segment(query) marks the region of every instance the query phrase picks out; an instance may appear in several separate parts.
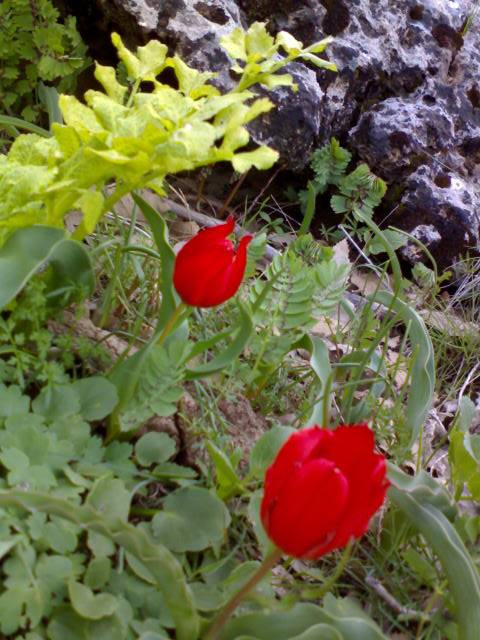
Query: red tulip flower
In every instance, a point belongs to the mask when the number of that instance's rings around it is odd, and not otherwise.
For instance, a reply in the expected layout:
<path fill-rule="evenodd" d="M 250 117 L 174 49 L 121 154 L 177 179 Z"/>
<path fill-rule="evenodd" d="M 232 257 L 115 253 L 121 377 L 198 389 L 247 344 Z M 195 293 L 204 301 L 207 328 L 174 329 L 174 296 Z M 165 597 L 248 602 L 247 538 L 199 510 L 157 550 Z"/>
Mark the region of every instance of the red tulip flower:
<path fill-rule="evenodd" d="M 316 427 L 296 431 L 283 445 L 266 474 L 264 495 L 261 507 L 261 518 L 267 534 L 280 550 L 291 556 L 301 558 L 317 558 L 335 549 L 346 546 L 351 538 L 359 538 L 366 532 L 370 519 L 383 503 L 389 483 L 386 477 L 386 465 L 384 456 L 374 451 L 374 434 L 367 425 L 341 426 L 333 430 Z"/>
<path fill-rule="evenodd" d="M 235 295 L 242 281 L 245 272 L 247 257 L 247 247 L 252 238 L 249 234 L 241 239 L 237 251 L 228 237 L 234 230 L 234 220 L 231 215 L 224 224 L 203 230 L 187 242 L 179 252 L 176 258 L 173 280 L 175 288 L 182 300 L 188 305 L 198 307 L 213 307 L 223 303 Z"/>

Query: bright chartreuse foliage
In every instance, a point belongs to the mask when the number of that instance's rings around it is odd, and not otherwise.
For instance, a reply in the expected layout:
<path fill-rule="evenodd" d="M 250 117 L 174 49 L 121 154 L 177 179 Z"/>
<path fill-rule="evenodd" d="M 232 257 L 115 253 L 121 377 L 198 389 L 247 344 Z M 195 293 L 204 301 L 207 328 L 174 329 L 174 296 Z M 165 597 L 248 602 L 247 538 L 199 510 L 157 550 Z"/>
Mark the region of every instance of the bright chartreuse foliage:
<path fill-rule="evenodd" d="M 266 170 L 278 159 L 278 153 L 265 145 L 249 151 L 243 150 L 251 138 L 245 126 L 251 121 L 274 106 L 267 98 L 256 99 L 250 88 L 254 83 L 270 87 L 280 84 L 295 87 L 289 74 L 276 75 L 277 71 L 293 60 L 302 59 L 320 66 L 332 66 L 315 55 L 324 49 L 328 40 L 303 48 L 301 44 L 286 33 L 279 33 L 274 41 L 261 23 L 255 23 L 246 33 L 238 29 L 221 42 L 234 61 L 232 70 L 240 76 L 236 87 L 223 95 L 209 82 L 215 74 L 190 69 L 178 56 L 168 57 L 166 45 L 154 40 L 132 52 L 126 48 L 118 34 L 112 34 L 112 40 L 128 74 L 129 86 L 120 83 L 113 68 L 96 64 L 95 75 L 104 91 L 90 90 L 85 94 L 85 105 L 72 95 L 61 95 L 59 105 L 65 124 L 54 123 L 50 139 L 34 134 L 18 136 L 7 156 L 0 156 L 0 242 L 15 228 L 36 224 L 63 226 L 65 215 L 74 208 L 83 212 L 83 220 L 77 231 L 77 238 L 90 233 L 103 213 L 109 210 L 121 197 L 135 189 L 146 187 L 165 195 L 167 176 L 224 161 L 230 162 L 236 171 L 243 173 L 253 167 Z M 177 90 L 156 79 L 166 68 L 172 69 L 178 82 Z M 153 85 L 153 91 L 146 93 L 141 85 L 144 81 Z M 283 58 L 278 55 L 280 48 L 287 54 Z"/>
<path fill-rule="evenodd" d="M 75 18 L 69 16 L 63 24 L 59 21 L 59 13 L 50 0 L 1 0 L 0 5 L 0 112 L 17 115 L 29 121 L 36 121 L 41 110 L 36 93 L 42 81 L 53 83 L 61 91 L 70 91 L 74 89 L 76 76 L 87 64 L 86 49 L 76 28 Z"/>

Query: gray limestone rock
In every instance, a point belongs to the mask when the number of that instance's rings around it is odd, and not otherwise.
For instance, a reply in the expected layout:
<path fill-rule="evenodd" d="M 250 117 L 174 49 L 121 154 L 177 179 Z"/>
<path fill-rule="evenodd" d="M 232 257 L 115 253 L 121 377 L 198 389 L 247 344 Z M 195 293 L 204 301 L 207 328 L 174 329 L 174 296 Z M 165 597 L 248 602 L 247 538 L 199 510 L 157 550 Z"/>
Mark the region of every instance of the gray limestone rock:
<path fill-rule="evenodd" d="M 246 26 L 255 20 L 265 20 L 272 34 L 285 29 L 307 44 L 330 34 L 336 38 L 326 53 L 338 65 L 339 73 L 312 70 L 300 65 L 292 65 L 291 72 L 300 89 L 297 93 L 281 88 L 269 95 L 278 108 L 251 125 L 254 138 L 280 150 L 283 167 L 299 171 L 306 165 L 311 149 L 335 136 L 354 153 L 356 159 L 367 162 L 390 186 L 391 204 L 396 210 L 391 220 L 426 243 L 442 265 L 478 245 L 480 232 L 478 207 L 480 194 L 480 15 L 464 34 L 465 21 L 475 5 L 475 0 L 276 0 L 189 0 L 86 0 L 84 7 L 93 7 L 105 29 L 111 30 L 117 24 L 132 46 L 136 27 L 137 41 L 158 36 L 196 68 L 218 71 L 218 83 L 226 88 L 231 81 L 227 57 L 219 45 L 219 38 L 239 25 Z M 70 12 L 80 14 L 75 0 L 56 0 L 68 5 Z M 418 257 L 414 249 L 403 252 L 411 262 Z"/>

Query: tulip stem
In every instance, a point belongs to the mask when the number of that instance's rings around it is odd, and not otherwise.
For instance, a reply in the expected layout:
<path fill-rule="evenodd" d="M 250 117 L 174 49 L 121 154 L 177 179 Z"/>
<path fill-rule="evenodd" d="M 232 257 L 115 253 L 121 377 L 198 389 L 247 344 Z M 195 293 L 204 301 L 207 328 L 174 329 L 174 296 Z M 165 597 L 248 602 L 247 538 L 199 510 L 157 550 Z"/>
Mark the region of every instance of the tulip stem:
<path fill-rule="evenodd" d="M 280 559 L 282 555 L 282 551 L 277 548 L 265 558 L 258 569 L 238 592 L 231 598 L 220 612 L 214 619 L 203 640 L 217 640 L 222 629 L 237 607 L 244 598 L 269 572 L 277 563 Z"/>
<path fill-rule="evenodd" d="M 349 542 L 345 547 L 339 562 L 336 566 L 334 571 L 326 581 L 322 585 L 317 588 L 306 590 L 303 594 L 304 597 L 308 597 L 310 599 L 322 599 L 325 595 L 331 591 L 344 571 L 350 559 L 355 540 L 352 537 Z"/>
<path fill-rule="evenodd" d="M 157 346 L 161 346 L 172 330 L 185 309 L 187 309 L 187 305 L 185 303 L 181 302 L 176 308 L 168 320 L 165 326 L 161 332 L 159 336 L 155 341 Z"/>

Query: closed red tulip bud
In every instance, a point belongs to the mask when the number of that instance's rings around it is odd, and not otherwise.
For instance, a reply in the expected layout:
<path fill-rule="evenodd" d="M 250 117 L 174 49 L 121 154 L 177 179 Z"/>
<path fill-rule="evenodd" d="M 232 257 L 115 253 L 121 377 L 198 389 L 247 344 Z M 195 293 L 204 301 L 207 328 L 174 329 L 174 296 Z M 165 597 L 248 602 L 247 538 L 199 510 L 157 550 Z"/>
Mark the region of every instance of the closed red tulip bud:
<path fill-rule="evenodd" d="M 300 430 L 292 435 L 282 447 L 266 473 L 264 495 L 261 507 L 261 517 L 265 530 L 272 541 L 288 555 L 299 558 L 317 558 L 333 550 L 347 545 L 351 538 L 359 538 L 366 532 L 370 519 L 383 503 L 389 483 L 387 479 L 385 457 L 374 450 L 374 435 L 366 424 L 351 426 L 341 426 L 333 430 L 316 427 Z"/>
<path fill-rule="evenodd" d="M 234 231 L 234 220 L 231 215 L 224 224 L 201 231 L 183 246 L 176 257 L 173 280 L 175 288 L 182 300 L 188 305 L 198 307 L 213 307 L 221 304 L 235 295 L 242 281 L 245 271 L 247 259 L 247 247 L 253 236 L 244 236 L 240 241 L 237 251 L 228 236 Z"/>

